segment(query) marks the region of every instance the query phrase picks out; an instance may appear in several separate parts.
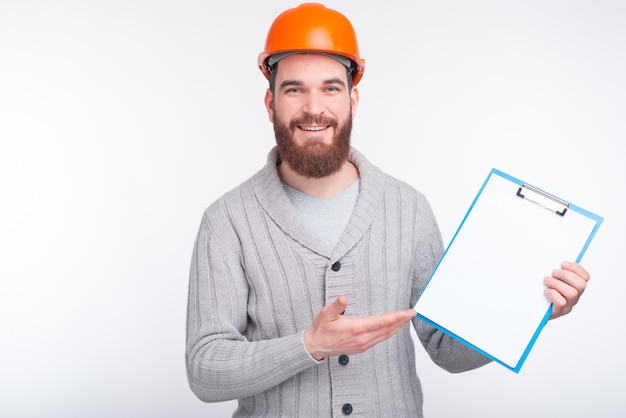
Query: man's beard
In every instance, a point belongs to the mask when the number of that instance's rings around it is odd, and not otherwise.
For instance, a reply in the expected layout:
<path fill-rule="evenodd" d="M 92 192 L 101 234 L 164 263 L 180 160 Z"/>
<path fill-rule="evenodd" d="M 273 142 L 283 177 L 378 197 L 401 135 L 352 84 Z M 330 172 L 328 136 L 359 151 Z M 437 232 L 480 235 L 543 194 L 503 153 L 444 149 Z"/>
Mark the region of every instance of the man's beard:
<path fill-rule="evenodd" d="M 274 130 L 280 159 L 288 163 L 290 168 L 300 175 L 309 178 L 323 178 L 339 171 L 348 158 L 350 150 L 350 141 L 352 125 L 352 118 L 350 114 L 339 127 L 336 120 L 323 117 L 313 117 L 308 115 L 300 119 L 292 120 L 288 126 L 275 116 L 274 121 Z M 294 139 L 294 133 L 299 125 L 331 126 L 335 131 L 331 145 L 322 144 L 320 140 L 311 140 L 303 145 L 297 144 Z"/>

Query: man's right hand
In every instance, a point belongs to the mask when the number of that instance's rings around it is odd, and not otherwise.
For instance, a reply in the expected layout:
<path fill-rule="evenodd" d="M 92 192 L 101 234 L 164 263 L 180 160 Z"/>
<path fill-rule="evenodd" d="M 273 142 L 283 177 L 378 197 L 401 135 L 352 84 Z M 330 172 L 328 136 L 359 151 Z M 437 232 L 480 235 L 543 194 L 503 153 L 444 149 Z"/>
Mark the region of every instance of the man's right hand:
<path fill-rule="evenodd" d="M 360 353 L 364 352 L 375 345 L 390 338 L 408 322 L 416 316 L 416 311 L 412 309 L 387 313 L 366 317 L 346 317 L 342 315 L 348 305 L 347 297 L 341 295 L 332 303 L 323 307 L 314 319 L 310 328 L 304 332 L 304 343 L 308 351 L 315 359 L 320 360 L 328 356 Z"/>

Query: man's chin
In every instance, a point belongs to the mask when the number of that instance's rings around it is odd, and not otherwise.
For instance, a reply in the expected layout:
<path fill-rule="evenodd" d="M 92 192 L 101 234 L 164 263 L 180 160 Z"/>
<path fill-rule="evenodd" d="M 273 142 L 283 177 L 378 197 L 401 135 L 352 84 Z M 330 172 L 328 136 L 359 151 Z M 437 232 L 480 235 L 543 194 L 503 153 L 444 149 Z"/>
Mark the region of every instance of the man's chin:
<path fill-rule="evenodd" d="M 295 140 L 295 145 L 299 147 L 304 148 L 317 149 L 321 147 L 326 148 L 333 146 L 334 137 L 328 137 L 321 135 L 315 135 L 317 136 L 310 135 L 306 135 L 302 136 L 295 134 L 292 136 Z"/>
<path fill-rule="evenodd" d="M 322 142 L 316 142 L 314 143 L 309 143 L 302 145 L 298 146 L 299 152 L 307 153 L 313 156 L 321 156 L 331 151 L 332 145 L 326 144 Z"/>

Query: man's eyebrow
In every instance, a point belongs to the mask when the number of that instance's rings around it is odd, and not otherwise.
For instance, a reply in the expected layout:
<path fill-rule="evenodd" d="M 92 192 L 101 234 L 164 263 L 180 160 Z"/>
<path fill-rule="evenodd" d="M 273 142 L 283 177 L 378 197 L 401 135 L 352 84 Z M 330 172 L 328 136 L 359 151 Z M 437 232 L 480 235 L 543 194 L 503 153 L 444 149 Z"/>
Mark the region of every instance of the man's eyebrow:
<path fill-rule="evenodd" d="M 294 86 L 302 86 L 303 84 L 303 82 L 302 81 L 294 80 L 284 80 L 280 85 L 279 87 L 281 90 L 285 88 L 285 87 Z"/>
<path fill-rule="evenodd" d="M 338 78 L 334 78 L 326 80 L 324 82 L 325 85 L 338 84 L 344 87 L 346 86 L 346 84 L 342 79 Z"/>

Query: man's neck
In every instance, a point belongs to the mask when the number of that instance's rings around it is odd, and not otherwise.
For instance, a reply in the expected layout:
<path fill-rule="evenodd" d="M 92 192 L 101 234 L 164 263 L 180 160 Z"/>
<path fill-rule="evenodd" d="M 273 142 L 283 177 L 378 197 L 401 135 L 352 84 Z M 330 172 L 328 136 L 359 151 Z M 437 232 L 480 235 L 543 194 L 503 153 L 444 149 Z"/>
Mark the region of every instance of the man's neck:
<path fill-rule="evenodd" d="M 350 186 L 360 177 L 357 168 L 347 160 L 338 172 L 322 178 L 310 178 L 302 176 L 291 169 L 287 163 L 283 161 L 277 168 L 280 179 L 289 186 L 295 189 L 312 196 L 323 199 L 328 199 L 339 194 Z"/>

